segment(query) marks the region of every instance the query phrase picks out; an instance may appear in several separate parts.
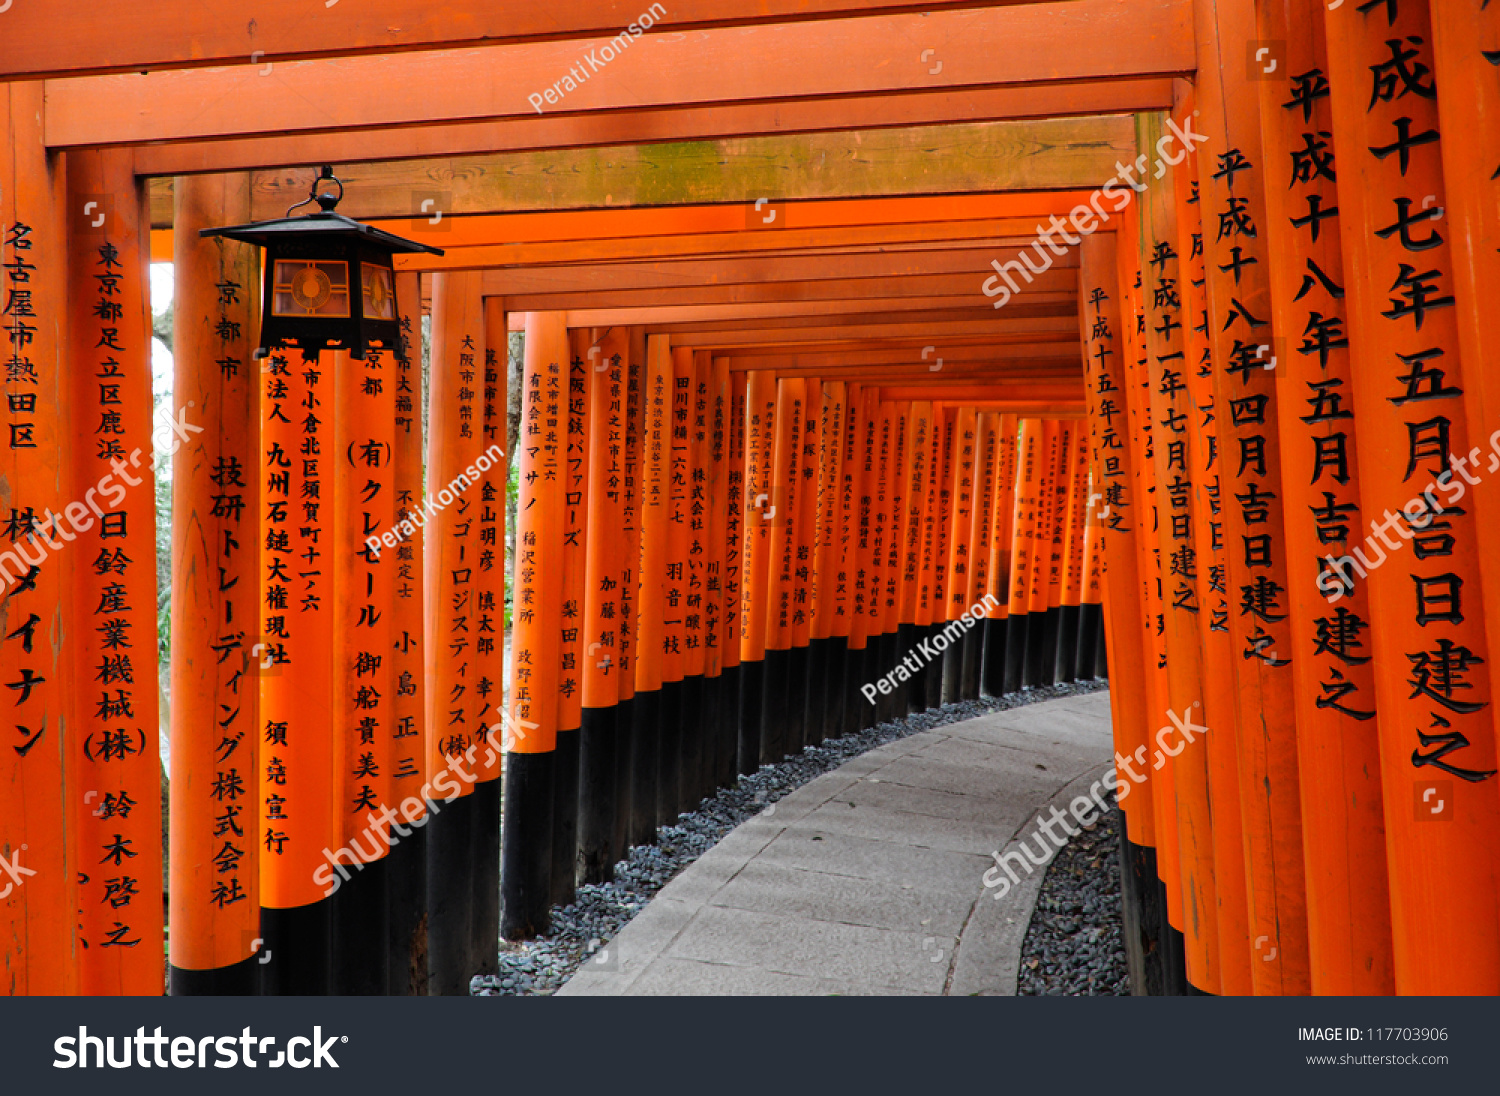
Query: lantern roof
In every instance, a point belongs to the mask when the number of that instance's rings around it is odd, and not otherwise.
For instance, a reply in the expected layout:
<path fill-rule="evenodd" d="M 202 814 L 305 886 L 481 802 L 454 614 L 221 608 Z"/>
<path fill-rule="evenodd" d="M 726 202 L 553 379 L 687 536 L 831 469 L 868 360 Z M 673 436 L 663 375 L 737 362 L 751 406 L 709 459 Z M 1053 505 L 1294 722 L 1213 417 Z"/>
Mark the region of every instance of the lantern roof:
<path fill-rule="evenodd" d="M 396 253 L 425 253 L 441 256 L 444 250 L 398 236 L 331 211 L 322 211 L 306 215 L 281 218 L 242 225 L 200 230 L 200 237 L 219 236 L 248 243 L 265 248 L 282 241 L 317 239 L 348 241 L 355 240 Z"/>

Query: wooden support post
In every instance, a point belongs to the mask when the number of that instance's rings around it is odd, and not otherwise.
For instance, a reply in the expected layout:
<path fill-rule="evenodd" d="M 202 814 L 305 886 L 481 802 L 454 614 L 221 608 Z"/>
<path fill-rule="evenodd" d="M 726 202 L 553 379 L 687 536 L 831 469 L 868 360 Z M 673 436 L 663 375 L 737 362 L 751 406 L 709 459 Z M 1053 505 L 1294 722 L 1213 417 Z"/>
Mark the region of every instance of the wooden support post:
<path fill-rule="evenodd" d="M 297 352 L 273 351 L 261 370 L 260 451 L 254 466 L 265 499 L 259 533 L 265 594 L 261 598 L 260 718 L 264 727 L 259 772 L 260 826 L 261 931 L 269 958 L 261 974 L 266 995 L 317 995 L 331 992 L 332 895 L 355 881 L 378 855 L 375 848 L 344 842 L 343 815 L 350 807 L 340 766 L 343 725 L 333 714 L 335 601 L 333 514 L 337 473 L 334 430 L 336 367 L 332 354 L 309 359 Z M 331 863 L 342 885 L 332 888 Z"/>
<path fill-rule="evenodd" d="M 473 973 L 475 826 L 474 784 L 476 759 L 488 721 L 475 718 L 477 587 L 479 497 L 466 471 L 482 452 L 482 366 L 485 343 L 480 277 L 476 272 L 433 275 L 431 364 L 429 384 L 427 494 L 430 514 L 425 559 L 425 652 L 428 689 L 426 700 L 426 747 L 435 789 L 445 794 L 428 825 L 427 895 L 430 992 L 440 995 L 466 994 Z M 437 786 L 438 774 L 445 771 L 453 792 Z"/>
<path fill-rule="evenodd" d="M 1012 414 L 1002 414 L 998 426 L 995 466 L 995 496 L 990 537 L 990 557 L 987 570 L 988 579 L 986 591 L 993 599 L 986 612 L 981 682 L 982 693 L 991 696 L 1003 695 L 1004 689 L 1004 671 L 1007 642 L 1012 540 L 1014 515 L 1018 419 Z"/>
<path fill-rule="evenodd" d="M 965 699 L 978 699 L 980 695 L 987 609 L 984 599 L 989 587 L 998 462 L 1000 413 L 987 411 L 976 415 L 976 445 L 974 475 L 974 494 L 970 540 L 970 565 L 962 612 L 974 622 L 966 625 L 963 637 L 962 693 Z"/>
<path fill-rule="evenodd" d="M 947 704 L 963 700 L 963 638 L 958 629 L 947 629 L 946 625 L 956 620 L 965 607 L 971 558 L 976 457 L 976 413 L 972 405 L 957 409 L 954 424 L 950 496 L 952 501 L 944 607 L 938 619 L 945 623 L 945 633 L 951 639 L 944 649 L 942 703 Z"/>
<path fill-rule="evenodd" d="M 563 484 L 566 419 L 566 317 L 558 312 L 526 314 L 520 426 L 517 444 L 518 479 L 512 646 L 503 794 L 501 934 L 506 940 L 528 939 L 546 931 L 550 922 L 555 751 L 559 698 L 557 687 L 562 599 Z M 436 538 L 428 544 L 429 557 L 441 550 Z M 434 342 L 434 379 L 441 362 Z"/>
<path fill-rule="evenodd" d="M 137 186 L 128 154 L 112 151 L 71 153 L 67 160 L 67 346 L 57 345 L 64 403 L 71 413 L 68 431 L 50 440 L 62 453 L 35 455 L 65 465 L 58 512 L 36 511 L 49 533 L 76 544 L 49 565 L 70 575 L 73 606 L 64 647 L 74 664 L 73 714 L 66 723 L 74 752 L 63 761 L 79 800 L 69 810 L 68 826 L 78 842 L 78 993 L 89 995 L 160 995 L 163 982 L 162 834 L 157 659 L 155 469 L 151 397 L 148 221 L 144 191 Z M 8 370 L 12 454 L 57 394 L 48 381 L 32 386 Z M 5 646 L 19 646 L 27 664 L 56 649 L 47 637 L 55 623 L 18 603 L 7 618 Z M 20 283 L 4 286 L 6 335 L 55 320 L 62 303 L 15 293 Z M 248 722 L 224 731 L 231 752 L 254 735 Z M 57 259 L 55 238 L 39 257 L 18 253 L 27 263 Z M 184 440 L 169 428 L 160 431 L 166 452 Z M 41 712 L 40 697 L 17 706 L 18 713 Z M 8 337 L 6 349 L 34 353 L 35 343 L 19 347 Z M 66 679 L 55 673 L 47 690 L 65 688 Z M 39 862 L 46 850 L 34 845 L 25 852 Z M 16 235 L 9 218 L 0 224 L 5 237 Z M 110 502 L 108 512 L 98 512 L 100 493 Z M 49 872 L 65 866 L 47 861 Z"/>
<path fill-rule="evenodd" d="M 1428 4 L 1432 26 L 1432 65 L 1437 86 L 1462 92 L 1438 96 L 1440 132 L 1461 137 L 1440 142 L 1444 173 L 1444 215 L 1452 230 L 1446 233 L 1452 254 L 1459 346 L 1466 364 L 1500 360 L 1500 311 L 1490 305 L 1500 280 L 1500 206 L 1494 198 L 1500 163 L 1495 151 L 1500 139 L 1500 89 L 1494 80 L 1500 61 L 1500 8 L 1490 3 Z M 1494 528 L 1500 519 L 1500 417 L 1500 377 L 1493 368 L 1469 368 L 1464 402 L 1471 445 L 1491 447 L 1478 482 L 1473 484 L 1475 516 L 1482 528 Z M 1488 647 L 1500 651 L 1500 595 L 1483 600 Z M 1500 553 L 1482 552 L 1477 561 L 1489 590 L 1500 590 Z"/>
<path fill-rule="evenodd" d="M 667 481 L 667 435 L 669 428 L 670 369 L 666 354 L 650 352 L 651 344 L 641 328 L 631 329 L 628 359 L 630 372 L 638 374 L 639 442 L 637 457 L 637 488 L 638 532 L 631 560 L 636 564 L 638 597 L 633 639 L 635 700 L 632 730 L 630 844 L 651 844 L 656 834 L 657 761 L 660 739 L 660 706 L 664 605 L 662 598 L 666 547 Z"/>
<path fill-rule="evenodd" d="M 1160 909 L 1152 775 L 1147 755 L 1150 649 L 1141 634 L 1151 628 L 1139 570 L 1136 510 L 1142 507 L 1133 465 L 1138 458 L 1126 402 L 1125 339 L 1122 323 L 1133 323 L 1133 316 L 1122 305 L 1116 235 L 1100 233 L 1084 237 L 1080 247 L 1081 336 L 1084 344 L 1093 480 L 1096 486 L 1090 509 L 1100 531 L 1106 567 L 1103 596 L 1105 637 L 1111 674 L 1111 707 L 1116 764 L 1116 798 L 1122 818 L 1121 841 L 1123 936 L 1133 992 L 1137 995 L 1161 995 L 1165 992 L 1162 931 L 1164 918 Z"/>
<path fill-rule="evenodd" d="M 1039 420 L 1024 417 L 1018 422 L 1016 439 L 1017 453 L 1010 574 L 1008 593 L 1008 625 L 1002 688 L 1005 693 L 1019 692 L 1024 684 L 1026 651 L 1030 637 L 1029 596 L 1040 504 L 1040 481 L 1043 426 Z"/>
<path fill-rule="evenodd" d="M 1048 493 L 1049 507 L 1049 534 L 1043 548 L 1043 562 L 1045 589 L 1044 623 L 1037 683 L 1044 686 L 1056 684 L 1059 658 L 1064 551 L 1068 506 L 1077 454 L 1075 439 L 1078 424 L 1073 421 L 1059 421 L 1057 427 L 1055 473 Z"/>
<path fill-rule="evenodd" d="M 901 586 L 902 592 L 898 625 L 898 660 L 896 671 L 901 678 L 908 713 L 924 711 L 927 705 L 925 669 L 919 653 L 918 609 L 923 597 L 923 539 L 927 530 L 925 521 L 932 450 L 932 403 L 919 399 L 910 403 L 907 455 L 902 472 L 904 517 L 900 547 Z"/>
<path fill-rule="evenodd" d="M 571 329 L 565 334 L 568 369 L 563 465 L 559 487 L 562 497 L 561 605 L 557 623 L 559 631 L 558 678 L 558 725 L 554 755 L 554 783 L 551 881 L 553 906 L 570 905 L 577 890 L 583 658 L 582 627 L 586 580 L 588 412 L 591 386 L 596 377 L 587 364 L 591 339 L 588 329 Z"/>
<path fill-rule="evenodd" d="M 903 579 L 902 553 L 904 548 L 906 513 L 905 495 L 909 475 L 907 461 L 910 401 L 889 401 L 889 453 L 886 465 L 886 530 L 883 543 L 882 596 L 881 600 L 882 642 L 879 674 L 892 682 L 888 703 L 888 718 L 896 720 L 904 718 L 908 704 L 905 685 L 894 674 L 902 656 L 899 632 L 899 621 Z"/>
<path fill-rule="evenodd" d="M 1224 535 L 1222 463 L 1209 328 L 1197 156 L 1186 156 L 1174 167 L 1173 182 L 1187 368 L 1185 376 L 1191 408 L 1188 432 L 1192 477 L 1197 492 L 1193 515 L 1197 570 L 1198 621 L 1203 683 L 1201 724 L 1213 730 L 1207 737 L 1220 955 L 1220 994 L 1245 997 L 1252 992 L 1247 889 L 1238 746 L 1238 705 L 1234 702 L 1236 650 L 1230 645 L 1227 542 Z M 1179 126 L 1191 120 L 1194 100 L 1190 86 L 1181 81 L 1173 118 Z"/>
<path fill-rule="evenodd" d="M 1231 635 L 1237 658 L 1238 728 L 1254 988 L 1258 994 L 1304 994 L 1310 991 L 1291 633 L 1285 596 L 1290 573 L 1283 527 L 1277 372 L 1267 365 L 1286 356 L 1271 311 L 1258 93 L 1244 45 L 1256 36 L 1254 0 L 1195 0 L 1199 71 L 1214 74 L 1199 87 L 1199 126 L 1207 137 L 1199 151 L 1209 320 L 1215 379 L 1215 404 L 1225 412 L 1217 421 L 1225 468 L 1223 482 Z"/>
<path fill-rule="evenodd" d="M 666 510 L 661 576 L 663 591 L 662 671 L 660 729 L 657 775 L 657 825 L 672 825 L 683 808 L 682 781 L 684 742 L 684 658 L 687 533 L 685 524 L 687 479 L 689 459 L 686 431 L 692 370 L 690 348 L 672 349 L 667 335 L 648 337 L 649 354 L 660 354 L 664 361 L 666 398 L 664 494 Z"/>
<path fill-rule="evenodd" d="M 1220 960 L 1207 742 L 1192 731 L 1204 707 L 1195 515 L 1199 502 L 1189 451 L 1189 421 L 1194 413 L 1185 376 L 1188 366 L 1173 182 L 1170 177 L 1158 187 L 1148 188 L 1139 196 L 1139 263 L 1143 275 L 1142 298 L 1146 316 L 1143 408 L 1149 412 L 1153 433 L 1152 457 L 1156 491 L 1156 548 L 1162 577 L 1168 689 L 1166 710 L 1157 717 L 1169 732 L 1157 734 L 1156 745 L 1166 756 L 1176 802 L 1178 862 L 1185 918 L 1183 925 L 1189 992 L 1220 993 Z M 1161 114 L 1138 115 L 1138 147 L 1153 150 L 1166 129 Z"/>
<path fill-rule="evenodd" d="M 645 341 L 643 329 L 627 327 L 616 344 L 608 334 L 604 342 L 624 355 L 621 367 L 624 406 L 624 431 L 620 544 L 621 556 L 616 568 L 619 584 L 619 677 L 617 683 L 619 706 L 616 722 L 617 803 L 611 864 L 627 857 L 635 818 L 636 738 L 636 675 L 640 652 L 639 626 L 641 526 L 641 477 Z"/>
<path fill-rule="evenodd" d="M 797 757 L 814 736 L 813 694 L 821 692 L 822 679 L 812 677 L 811 627 L 813 614 L 813 583 L 811 573 L 818 509 L 818 430 L 822 398 L 821 383 L 816 377 L 802 378 L 802 415 L 798 443 L 796 538 L 793 550 L 791 642 L 792 723 L 788 733 L 790 754 Z"/>
<path fill-rule="evenodd" d="M 1495 785 L 1497 761 L 1479 574 L 1480 535 L 1472 504 L 1462 502 L 1482 455 L 1469 431 L 1468 382 L 1489 364 L 1462 358 L 1458 314 L 1488 302 L 1457 298 L 1451 228 L 1437 217 L 1445 202 L 1444 146 L 1478 136 L 1442 127 L 1437 105 L 1439 95 L 1467 96 L 1464 86 L 1447 87 L 1435 76 L 1428 3 L 1412 0 L 1351 19 L 1326 18 L 1331 114 L 1340 149 L 1337 188 L 1343 246 L 1353 413 L 1358 424 L 1360 518 L 1371 520 L 1318 582 L 1337 619 L 1349 589 L 1363 582 L 1369 599 L 1370 627 L 1392 913 L 1395 991 L 1401 995 L 1494 994 L 1500 986 L 1500 939 L 1493 930 L 1500 907 L 1500 804 Z"/>
<path fill-rule="evenodd" d="M 477 762 L 473 809 L 474 861 L 474 909 L 471 937 L 475 951 L 474 972 L 480 975 L 497 974 L 500 927 L 500 880 L 504 707 L 501 700 L 505 681 L 506 521 L 508 485 L 507 436 L 508 380 L 508 342 L 507 319 L 503 299 L 483 298 L 482 307 L 484 336 L 479 454 L 473 466 L 479 473 L 478 483 L 469 489 L 478 497 L 468 513 L 473 517 L 477 545 L 475 570 L 473 713 L 483 741 Z M 411 774 L 410 766 L 396 774 Z"/>
<path fill-rule="evenodd" d="M 843 659 L 832 633 L 835 588 L 838 584 L 836 564 L 844 414 L 843 405 L 845 386 L 842 381 L 816 384 L 817 405 L 809 414 L 816 416 L 816 439 L 815 522 L 812 531 L 812 551 L 809 559 L 812 614 L 809 645 L 809 693 L 813 708 L 809 724 L 809 744 L 817 744 L 827 738 L 836 736 L 842 724 Z"/>
<path fill-rule="evenodd" d="M 260 633 L 263 455 L 259 447 L 257 399 L 265 379 L 250 356 L 259 327 L 256 250 L 221 238 L 200 240 L 199 229 L 249 220 L 249 176 L 184 178 L 175 181 L 174 414 L 201 428 L 173 454 L 170 710 L 170 992 L 175 995 L 244 995 L 258 989 L 260 924 L 260 773 L 266 722 L 259 712 L 259 684 L 263 663 L 278 658 L 275 645 L 254 651 Z M 218 722 L 230 714 L 248 730 L 241 749 L 221 757 Z M 220 871 L 221 856 L 239 856 L 229 871 Z"/>
<path fill-rule="evenodd" d="M 891 545 L 895 535 L 893 505 L 898 471 L 895 465 L 896 412 L 893 403 L 882 400 L 876 406 L 876 459 L 873 471 L 875 487 L 872 500 L 871 637 L 867 650 L 872 653 L 869 680 L 877 682 L 879 697 L 876 704 L 876 721 L 882 723 L 895 719 L 894 690 L 880 686 L 894 661 L 895 636 L 890 632 L 890 607 Z"/>
<path fill-rule="evenodd" d="M 399 542 L 394 550 L 394 595 L 389 636 L 392 680 L 392 802 L 399 804 L 401 829 L 406 831 L 390 854 L 388 868 L 389 925 L 391 948 L 388 969 L 391 995 L 427 995 L 426 848 L 427 797 L 431 775 L 425 743 L 426 675 L 425 671 L 423 554 L 426 517 L 423 512 L 424 421 L 422 415 L 422 343 L 419 275 L 399 272 L 394 281 L 402 344 L 393 356 L 394 413 L 393 470 L 394 500 Z M 503 344 L 503 323 L 498 330 Z"/>
<path fill-rule="evenodd" d="M 339 788 L 334 817 L 342 844 L 362 855 L 364 868 L 335 894 L 332 912 L 332 987 L 339 995 L 384 995 L 388 988 L 389 851 L 395 835 L 387 809 L 393 807 L 395 729 L 391 717 L 394 681 L 389 656 L 396 540 L 392 456 L 395 428 L 394 368 L 391 356 L 371 350 L 363 362 L 341 352 L 332 355 L 332 399 L 327 402 L 332 429 L 332 536 L 326 548 L 332 567 L 333 658 L 332 703 Z"/>
<path fill-rule="evenodd" d="M 1038 459 L 1037 520 L 1029 562 L 1027 598 L 1028 635 L 1023 672 L 1023 687 L 1032 688 L 1051 683 L 1046 679 L 1047 651 L 1055 649 L 1055 631 L 1048 625 L 1047 606 L 1050 559 L 1057 515 L 1056 491 L 1063 448 L 1063 423 L 1048 417 L 1042 421 Z"/>
<path fill-rule="evenodd" d="M 1156 531 L 1160 516 L 1152 454 L 1153 425 L 1147 392 L 1145 332 L 1144 281 L 1139 248 L 1139 207 L 1132 204 L 1121 221 L 1117 254 L 1122 301 L 1123 332 L 1122 393 L 1136 450 L 1133 462 L 1134 494 L 1142 503 L 1134 512 L 1138 571 L 1146 615 L 1149 658 L 1146 665 L 1148 684 L 1146 711 L 1148 754 L 1144 761 L 1156 774 L 1152 797 L 1157 845 L 1159 931 L 1162 957 L 1162 993 L 1181 996 L 1187 992 L 1175 810 L 1176 805 L 1170 757 L 1150 743 L 1169 702 L 1166 658 L 1164 588 Z"/>
<path fill-rule="evenodd" d="M 582 630 L 579 831 L 579 882 L 596 885 L 613 877 L 615 817 L 619 809 L 617 794 L 619 688 L 622 563 L 626 558 L 625 525 L 625 386 L 624 367 L 627 337 L 623 328 L 595 333 L 586 349 L 585 369 L 590 373 L 587 466 L 588 534 L 581 625 Z"/>
<path fill-rule="evenodd" d="M 740 624 L 744 582 L 746 421 L 747 379 L 744 373 L 728 372 L 728 358 L 715 358 L 716 377 L 721 370 L 727 375 L 725 425 L 726 445 L 724 490 L 718 504 L 724 515 L 723 608 L 721 622 L 721 647 L 723 662 L 723 735 L 720 784 L 733 785 L 739 772 L 739 757 L 745 706 L 741 660 Z"/>
<path fill-rule="evenodd" d="M 666 593 L 671 499 L 670 477 L 672 413 L 672 365 L 669 345 L 663 336 L 647 336 L 645 348 L 641 544 L 639 556 L 640 581 L 639 654 L 636 670 L 637 717 L 634 724 L 637 754 L 633 771 L 632 844 L 654 843 L 657 827 L 665 821 L 660 812 L 662 755 L 670 740 L 664 730 L 664 657 L 667 611 Z"/>
<path fill-rule="evenodd" d="M 845 391 L 844 424 L 840 439 L 839 534 L 834 602 L 833 635 L 840 640 L 843 652 L 842 699 L 843 718 L 839 728 L 841 735 L 856 732 L 862 718 L 863 699 L 858 690 L 863 681 L 863 652 L 854 650 L 854 640 L 858 611 L 857 586 L 859 563 L 858 549 L 861 475 L 860 453 L 861 386 L 849 383 Z"/>
<path fill-rule="evenodd" d="M 685 545 L 683 558 L 684 700 L 684 743 L 690 747 L 685 753 L 682 794 L 683 811 L 692 811 L 712 791 L 710 773 L 715 757 L 710 685 L 707 678 L 709 622 L 717 620 L 708 589 L 710 579 L 706 541 L 707 527 L 709 440 L 707 422 L 707 388 L 712 368 L 711 353 L 693 350 L 687 359 L 686 418 L 687 465 L 683 490 L 682 522 Z"/>
<path fill-rule="evenodd" d="M 855 677 L 863 702 L 855 705 L 860 717 L 856 729 L 869 728 L 877 722 L 877 700 L 867 689 L 873 688 L 879 639 L 873 623 L 875 590 L 874 559 L 874 505 L 879 419 L 878 391 L 873 387 L 860 390 L 857 414 L 853 414 L 855 454 L 850 462 L 856 470 L 856 532 L 852 564 L 854 601 L 850 640 Z"/>
<path fill-rule="evenodd" d="M 931 403 L 929 434 L 930 443 L 924 517 L 922 588 L 919 597 L 918 613 L 919 635 L 928 640 L 942 628 L 938 622 L 944 601 L 943 594 L 944 585 L 939 576 L 945 572 L 944 535 L 942 518 L 943 496 L 948 484 L 946 457 L 948 438 L 945 423 L 946 416 L 941 401 Z M 932 709 L 941 707 L 942 660 L 932 660 L 923 669 L 924 707 Z"/>
<path fill-rule="evenodd" d="M 745 443 L 743 573 L 740 639 L 741 659 L 741 713 L 738 770 L 742 775 L 752 773 L 771 758 L 763 756 L 762 736 L 766 646 L 766 626 L 773 506 L 771 486 L 773 445 L 776 434 L 777 396 L 775 375 L 768 371 L 750 371 L 747 375 Z"/>
<path fill-rule="evenodd" d="M 801 378 L 781 378 L 776 381 L 775 435 L 770 467 L 769 501 L 763 518 L 770 526 L 765 627 L 765 659 L 761 719 L 761 753 L 763 762 L 776 763 L 789 754 L 788 730 L 793 718 L 790 709 L 791 639 L 793 610 L 795 552 L 798 518 L 798 502 L 804 386 Z"/>
<path fill-rule="evenodd" d="M 1088 485 L 1088 457 L 1087 424 L 1079 422 L 1071 433 L 1070 481 L 1065 516 L 1062 587 L 1060 597 L 1058 660 L 1057 679 L 1062 682 L 1078 681 L 1078 646 L 1085 559 L 1085 529 Z"/>
<path fill-rule="evenodd" d="M 1286 548 L 1294 561 L 1287 605 L 1291 616 L 1312 993 L 1319 995 L 1391 995 L 1394 982 L 1379 745 L 1376 729 L 1375 671 L 1367 636 L 1371 615 L 1365 588 L 1358 584 L 1332 607 L 1319 589 L 1313 559 L 1349 551 L 1349 530 L 1360 528 L 1360 476 L 1356 441 L 1360 426 L 1347 404 L 1353 391 L 1345 313 L 1335 157 L 1339 152 L 1327 89 L 1327 62 L 1322 12 L 1313 6 L 1282 0 L 1258 8 L 1260 37 L 1286 43 L 1279 79 L 1259 81 L 1272 321 L 1286 341 L 1278 365 L 1285 398 L 1278 403 Z M 1309 209 L 1325 209 L 1332 217 L 1306 219 Z"/>
<path fill-rule="evenodd" d="M 700 364 L 698 401 L 695 406 L 695 429 L 705 433 L 704 480 L 700 497 L 695 500 L 702 507 L 691 515 L 702 541 L 704 581 L 703 629 L 705 694 L 705 752 L 704 795 L 713 795 L 718 788 L 734 784 L 734 757 L 737 750 L 737 729 L 732 736 L 727 730 L 737 699 L 731 702 L 724 694 L 729 679 L 724 667 L 726 598 L 725 587 L 728 531 L 725 498 L 729 476 L 728 437 L 729 433 L 730 399 L 728 359 L 704 353 Z"/>

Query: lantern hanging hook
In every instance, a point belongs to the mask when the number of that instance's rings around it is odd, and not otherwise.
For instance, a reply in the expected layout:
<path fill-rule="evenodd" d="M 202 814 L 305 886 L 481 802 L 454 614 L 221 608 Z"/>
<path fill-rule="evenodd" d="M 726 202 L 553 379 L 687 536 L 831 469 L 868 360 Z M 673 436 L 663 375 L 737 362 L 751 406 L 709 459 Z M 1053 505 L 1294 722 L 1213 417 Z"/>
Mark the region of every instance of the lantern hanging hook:
<path fill-rule="evenodd" d="M 290 216 L 297 209 L 309 204 L 317 203 L 325 213 L 332 212 L 344 195 L 344 183 L 335 176 L 331 165 L 322 165 L 319 176 L 311 184 L 309 198 L 295 204 L 287 210 L 286 216 Z M 329 180 L 338 186 L 337 194 L 320 190 L 321 185 Z"/>

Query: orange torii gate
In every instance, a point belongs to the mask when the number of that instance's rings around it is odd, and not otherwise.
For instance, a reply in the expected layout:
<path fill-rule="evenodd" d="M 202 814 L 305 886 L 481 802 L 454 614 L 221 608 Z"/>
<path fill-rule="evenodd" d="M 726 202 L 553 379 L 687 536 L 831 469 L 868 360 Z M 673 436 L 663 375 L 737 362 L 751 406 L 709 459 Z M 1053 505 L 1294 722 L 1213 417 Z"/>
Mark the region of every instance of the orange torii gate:
<path fill-rule="evenodd" d="M 0 45 L 0 336 L 5 404 L 0 671 L 15 737 L 0 757 L 0 956 L 10 993 L 159 993 L 165 971 L 172 993 L 459 993 L 494 965 L 497 940 L 545 933 L 551 911 L 719 787 L 831 737 L 931 707 L 1112 672 L 1127 948 L 1137 993 L 1500 993 L 1496 749 L 1488 644 L 1500 631 L 1497 555 L 1480 540 L 1500 461 L 1490 349 L 1497 262 L 1494 143 L 1500 7 L 1434 0 L 1328 5 L 1315 0 L 1091 0 L 908 12 L 895 3 L 771 5 L 715 0 L 623 55 L 612 75 L 535 117 L 515 88 L 542 79 L 573 43 L 614 30 L 608 3 L 480 13 L 453 32 L 382 0 L 383 35 L 341 7 L 266 40 L 286 78 L 260 84 L 229 31 L 160 4 L 130 20 L 58 0 L 76 35 L 41 35 L 37 5 L 10 11 Z M 199 231 L 277 215 L 327 156 L 351 162 L 348 209 L 448 252 L 398 260 L 389 307 L 404 332 L 399 350 L 257 357 L 262 270 L 252 249 Z M 140 457 L 165 448 L 148 404 L 149 258 L 176 267 L 169 643 L 159 645 L 149 574 L 155 513 Z M 882 61 L 921 26 L 953 49 L 925 89 Z M 169 726 L 170 873 L 161 867 L 157 721 Z M 399 98 L 351 92 L 349 73 L 404 86 Z M 505 430 L 510 377 L 521 407 L 513 454 Z M 159 649 L 167 660 L 164 717 L 153 690 Z M 510 329 L 525 334 L 519 371 L 507 368 Z M 763 163 L 790 165 L 767 195 Z M 841 43 L 846 65 L 808 64 Z"/>

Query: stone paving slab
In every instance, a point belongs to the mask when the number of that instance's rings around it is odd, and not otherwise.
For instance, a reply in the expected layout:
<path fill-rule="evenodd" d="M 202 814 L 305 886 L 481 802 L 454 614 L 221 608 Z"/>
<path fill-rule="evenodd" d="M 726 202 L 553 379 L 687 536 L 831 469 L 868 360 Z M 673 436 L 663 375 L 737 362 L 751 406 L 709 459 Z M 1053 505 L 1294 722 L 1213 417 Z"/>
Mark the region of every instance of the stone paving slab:
<path fill-rule="evenodd" d="M 982 881 L 995 853 L 1033 837 L 1038 816 L 1082 793 L 1108 768 L 1112 755 L 1108 694 L 1098 693 L 1045 702 L 948 725 L 877 748 L 806 784 L 731 832 L 671 882 L 559 992 L 568 995 L 926 995 L 1015 994 L 1021 945 L 1044 873 L 1038 868 L 998 900 Z"/>

